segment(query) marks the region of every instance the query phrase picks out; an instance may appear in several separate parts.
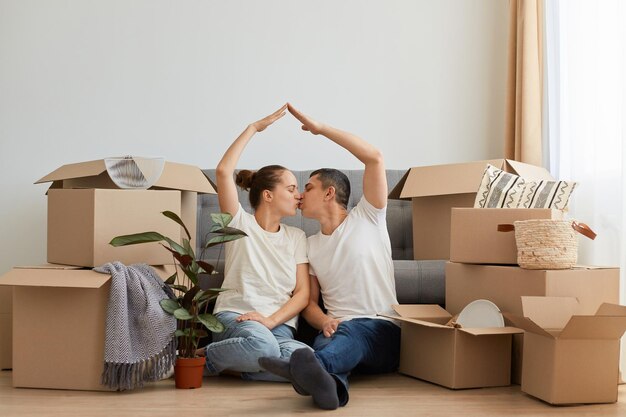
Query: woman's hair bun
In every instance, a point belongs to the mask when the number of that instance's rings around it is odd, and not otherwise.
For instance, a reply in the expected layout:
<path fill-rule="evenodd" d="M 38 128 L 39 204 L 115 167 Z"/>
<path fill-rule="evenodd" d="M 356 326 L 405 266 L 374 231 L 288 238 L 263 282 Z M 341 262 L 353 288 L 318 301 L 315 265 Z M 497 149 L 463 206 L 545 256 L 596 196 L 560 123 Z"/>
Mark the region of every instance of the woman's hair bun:
<path fill-rule="evenodd" d="M 257 171 L 245 170 L 240 170 L 237 174 L 235 179 L 236 185 L 243 189 L 247 191 L 250 189 Z"/>

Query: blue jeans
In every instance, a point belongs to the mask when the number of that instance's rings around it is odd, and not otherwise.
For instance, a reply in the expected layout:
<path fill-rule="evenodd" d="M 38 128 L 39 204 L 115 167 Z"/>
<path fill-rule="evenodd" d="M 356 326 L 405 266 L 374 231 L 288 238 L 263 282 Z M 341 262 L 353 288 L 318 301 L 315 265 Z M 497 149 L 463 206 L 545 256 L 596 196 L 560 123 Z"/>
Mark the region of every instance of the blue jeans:
<path fill-rule="evenodd" d="M 294 350 L 311 347 L 294 339 L 295 330 L 289 326 L 283 324 L 276 327 L 270 331 L 267 327 L 256 321 L 249 321 L 237 322 L 236 318 L 241 314 L 224 310 L 215 315 L 225 327 L 224 333 L 213 333 L 213 342 L 206 347 L 206 367 L 210 374 L 216 374 L 224 370 L 242 372 L 242 379 L 286 382 L 288 380 L 261 369 L 258 363 L 259 357 L 277 357 L 288 359 Z"/>
<path fill-rule="evenodd" d="M 393 372 L 398 368 L 400 352 L 400 327 L 389 321 L 380 319 L 358 318 L 340 323 L 335 333 L 329 339 L 321 333 L 316 337 L 313 345 L 316 357 L 324 367 L 335 379 L 337 383 L 337 390 L 340 406 L 344 406 L 349 401 L 348 388 L 348 376 L 352 370 L 362 373 L 380 373 Z"/>

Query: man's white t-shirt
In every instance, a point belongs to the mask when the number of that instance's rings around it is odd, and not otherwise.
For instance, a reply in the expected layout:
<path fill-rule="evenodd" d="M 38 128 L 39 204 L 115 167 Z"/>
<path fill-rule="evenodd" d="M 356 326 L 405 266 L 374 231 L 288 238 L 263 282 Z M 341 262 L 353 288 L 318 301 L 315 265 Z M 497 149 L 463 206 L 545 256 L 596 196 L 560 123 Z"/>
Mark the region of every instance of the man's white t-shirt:
<path fill-rule="evenodd" d="M 220 294 L 216 301 L 215 312 L 230 311 L 241 313 L 256 311 L 268 317 L 282 307 L 291 297 L 296 284 L 296 274 L 297 264 L 308 263 L 306 252 L 306 234 L 297 228 L 281 224 L 278 232 L 268 232 L 259 226 L 254 216 L 247 213 L 240 204 L 237 212 L 228 226 L 237 228 L 245 232 L 248 236 L 225 244 L 225 277 L 222 287 L 228 289 Z M 297 316 L 284 323 L 294 328 L 297 326 Z"/>
<path fill-rule="evenodd" d="M 379 313 L 393 314 L 391 304 L 397 304 L 391 246 L 386 224 L 386 208 L 376 209 L 363 196 L 358 204 L 349 212 L 346 218 L 331 235 L 325 235 L 320 232 L 308 238 L 308 255 L 311 274 L 317 277 L 327 314 L 342 321 L 362 317 L 385 319 L 375 315 Z"/>

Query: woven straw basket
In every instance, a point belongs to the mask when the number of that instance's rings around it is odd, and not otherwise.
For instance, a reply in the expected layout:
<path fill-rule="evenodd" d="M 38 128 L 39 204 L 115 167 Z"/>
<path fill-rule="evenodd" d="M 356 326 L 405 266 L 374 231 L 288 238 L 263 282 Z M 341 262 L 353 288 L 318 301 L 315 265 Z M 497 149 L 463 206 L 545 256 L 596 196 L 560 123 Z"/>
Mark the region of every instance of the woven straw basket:
<path fill-rule="evenodd" d="M 583 234 L 591 239 L 595 239 L 595 233 L 585 224 L 569 220 L 534 219 L 514 222 L 515 236 L 517 247 L 517 258 L 519 266 L 526 269 L 567 269 L 576 265 L 578 248 L 577 232 Z"/>

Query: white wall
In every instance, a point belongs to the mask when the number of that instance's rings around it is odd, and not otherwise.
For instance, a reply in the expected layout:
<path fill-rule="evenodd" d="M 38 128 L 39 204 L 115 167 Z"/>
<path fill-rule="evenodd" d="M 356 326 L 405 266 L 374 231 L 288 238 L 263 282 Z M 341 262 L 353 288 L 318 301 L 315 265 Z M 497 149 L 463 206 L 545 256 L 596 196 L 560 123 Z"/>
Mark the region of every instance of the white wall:
<path fill-rule="evenodd" d="M 314 117 L 360 135 L 384 151 L 388 167 L 394 168 L 502 157 L 503 145 L 508 0 L 369 0 L 318 1 L 268 0 L 190 1 L 0 0 L 0 233 L 3 243 L 0 252 L 0 274 L 17 264 L 32 264 L 45 262 L 46 216 L 45 186 L 31 183 L 62 164 L 119 155 L 163 155 L 169 160 L 213 168 L 225 149 L 245 126 L 289 101 Z M 323 166 L 357 169 L 361 165 L 346 152 L 320 138 L 304 134 L 293 119 L 285 118 L 252 141 L 239 166 L 256 167 L 276 162 L 298 170 Z"/>

